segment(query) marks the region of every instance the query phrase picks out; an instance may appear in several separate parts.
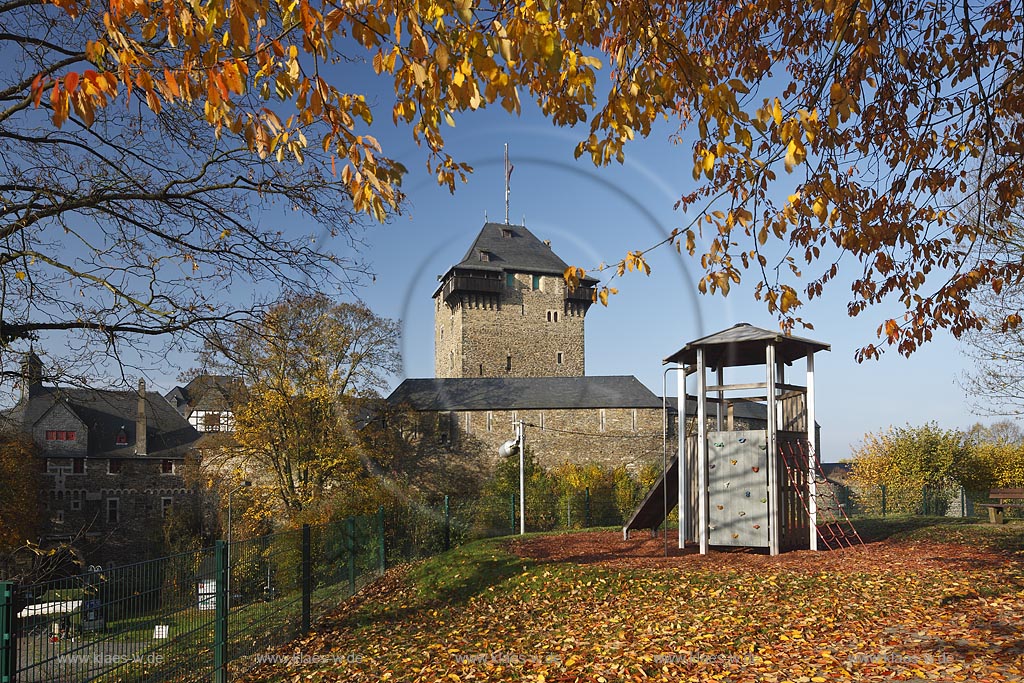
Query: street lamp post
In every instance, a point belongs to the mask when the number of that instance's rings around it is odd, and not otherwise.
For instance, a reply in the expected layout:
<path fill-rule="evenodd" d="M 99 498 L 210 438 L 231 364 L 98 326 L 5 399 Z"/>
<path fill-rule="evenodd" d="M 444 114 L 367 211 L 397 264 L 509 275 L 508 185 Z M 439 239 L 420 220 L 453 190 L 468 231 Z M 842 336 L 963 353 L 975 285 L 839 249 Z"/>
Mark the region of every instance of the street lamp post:
<path fill-rule="evenodd" d="M 244 488 L 252 486 L 252 481 L 244 480 L 235 488 L 229 491 L 228 496 L 227 539 L 226 537 L 227 547 L 227 574 L 226 578 L 227 598 L 227 605 L 230 610 L 231 594 L 231 555 L 232 533 L 232 495 Z"/>
<path fill-rule="evenodd" d="M 499 449 L 499 454 L 503 457 L 508 457 L 518 451 L 520 463 L 520 535 L 526 534 L 525 527 L 525 424 L 523 420 L 519 420 L 515 423 L 516 431 L 516 438 L 505 442 Z"/>

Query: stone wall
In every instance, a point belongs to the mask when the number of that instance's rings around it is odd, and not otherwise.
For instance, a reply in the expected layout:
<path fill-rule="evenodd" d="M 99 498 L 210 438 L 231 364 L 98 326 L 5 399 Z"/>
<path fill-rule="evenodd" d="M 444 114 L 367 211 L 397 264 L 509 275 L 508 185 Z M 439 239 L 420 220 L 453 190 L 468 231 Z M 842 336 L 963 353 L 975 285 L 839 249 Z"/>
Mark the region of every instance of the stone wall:
<path fill-rule="evenodd" d="M 634 473 L 647 464 L 660 464 L 663 451 L 662 411 L 658 409 L 610 408 L 513 411 L 460 411 L 419 413 L 417 425 L 406 425 L 403 430 L 413 449 L 411 460 L 415 462 L 420 483 L 432 480 L 426 487 L 448 493 L 472 490 L 491 474 L 498 463 L 498 447 L 515 435 L 513 422 L 520 419 L 526 422 L 526 446 L 542 467 L 551 468 L 567 463 L 587 464 L 594 463 L 609 467 L 624 466 Z M 674 423 L 668 441 L 670 458 L 675 452 Z"/>
<path fill-rule="evenodd" d="M 515 273 L 513 287 L 506 286 L 499 295 L 465 294 L 453 296 L 447 304 L 438 296 L 435 300 L 435 377 L 526 377 L 583 376 L 585 369 L 584 322 L 587 305 L 569 299 L 565 280 L 555 276 L 536 276 L 538 288 L 534 288 L 534 276 L 528 273 Z"/>
<path fill-rule="evenodd" d="M 50 457 L 40 458 L 44 473 L 41 488 L 44 510 L 43 535 L 52 540 L 74 540 L 76 546 L 82 549 L 88 562 L 106 566 L 112 563 L 122 564 L 152 556 L 161 551 L 165 498 L 170 506 L 194 504 L 194 492 L 186 486 L 181 473 L 183 459 L 167 460 L 155 457 L 130 457 L 112 459 L 119 463 L 120 472 L 110 473 L 111 458 L 72 458 Z M 116 500 L 117 519 L 108 522 L 108 512 L 111 500 Z M 168 464 L 173 471 L 164 473 Z M 76 473 L 76 460 L 81 471 Z"/>

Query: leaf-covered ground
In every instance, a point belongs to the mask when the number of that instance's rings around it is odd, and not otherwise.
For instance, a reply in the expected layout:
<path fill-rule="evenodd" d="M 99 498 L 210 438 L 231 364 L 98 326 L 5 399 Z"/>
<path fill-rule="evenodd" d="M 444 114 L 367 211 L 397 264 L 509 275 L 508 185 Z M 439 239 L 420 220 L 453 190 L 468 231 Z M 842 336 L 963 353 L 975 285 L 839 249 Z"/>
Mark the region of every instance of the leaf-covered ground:
<path fill-rule="evenodd" d="M 719 553 L 704 557 L 677 551 L 665 559 L 663 540 L 646 537 L 625 541 L 616 532 L 593 532 L 477 542 L 414 566 L 394 569 L 316 627 L 314 634 L 275 653 L 290 658 L 257 667 L 243 679 L 252 683 L 271 681 L 641 681 L 1024 681 L 1024 526 L 944 525 L 902 530 L 890 524 L 871 529 L 875 541 L 859 548 L 827 553 L 797 552 L 774 558 L 750 553 Z"/>

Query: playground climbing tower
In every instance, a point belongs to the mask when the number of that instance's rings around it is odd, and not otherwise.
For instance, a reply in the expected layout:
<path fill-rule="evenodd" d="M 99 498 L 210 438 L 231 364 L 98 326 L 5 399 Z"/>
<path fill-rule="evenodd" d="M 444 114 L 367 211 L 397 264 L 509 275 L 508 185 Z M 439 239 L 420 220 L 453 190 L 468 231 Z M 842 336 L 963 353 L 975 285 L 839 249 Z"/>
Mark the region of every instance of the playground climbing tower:
<path fill-rule="evenodd" d="M 817 549 L 819 540 L 817 487 L 825 482 L 819 476 L 818 445 L 814 406 L 814 353 L 831 349 L 828 344 L 741 324 L 689 343 L 664 361 L 679 364 L 680 415 L 691 395 L 696 403 L 695 429 L 679 429 L 679 455 L 675 469 L 677 480 L 677 502 L 680 514 L 679 547 L 690 541 L 699 544 L 700 553 L 706 555 L 710 546 L 738 546 L 768 549 L 770 555 L 801 548 Z M 733 430 L 733 407 L 741 401 L 765 404 L 766 428 Z M 763 366 L 763 381 L 725 383 L 726 371 L 744 373 L 757 379 L 756 371 L 732 369 Z M 800 360 L 805 360 L 804 385 L 788 383 L 787 369 Z"/>

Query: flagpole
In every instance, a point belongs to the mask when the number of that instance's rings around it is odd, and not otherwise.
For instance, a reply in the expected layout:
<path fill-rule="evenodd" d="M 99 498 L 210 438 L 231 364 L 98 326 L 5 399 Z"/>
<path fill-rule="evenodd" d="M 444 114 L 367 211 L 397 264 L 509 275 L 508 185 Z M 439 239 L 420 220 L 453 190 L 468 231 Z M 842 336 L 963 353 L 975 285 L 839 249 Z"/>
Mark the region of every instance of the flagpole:
<path fill-rule="evenodd" d="M 508 143 L 505 143 L 504 148 L 504 165 L 505 187 L 505 224 L 509 225 L 509 197 L 510 193 L 509 182 L 509 168 Z"/>

